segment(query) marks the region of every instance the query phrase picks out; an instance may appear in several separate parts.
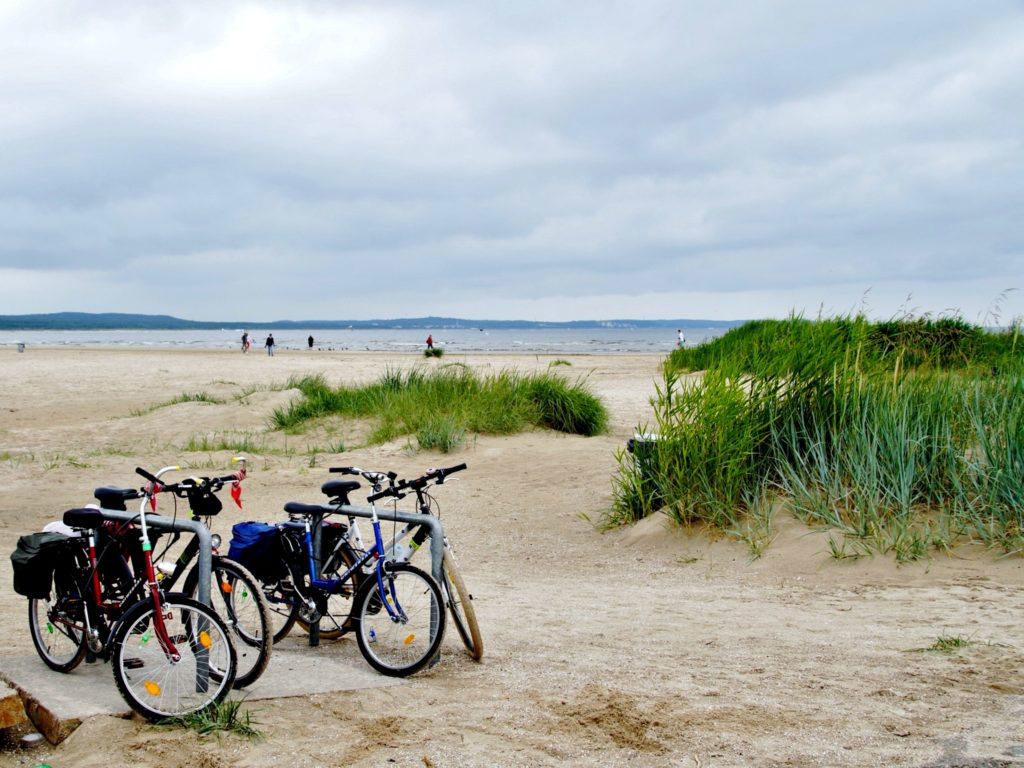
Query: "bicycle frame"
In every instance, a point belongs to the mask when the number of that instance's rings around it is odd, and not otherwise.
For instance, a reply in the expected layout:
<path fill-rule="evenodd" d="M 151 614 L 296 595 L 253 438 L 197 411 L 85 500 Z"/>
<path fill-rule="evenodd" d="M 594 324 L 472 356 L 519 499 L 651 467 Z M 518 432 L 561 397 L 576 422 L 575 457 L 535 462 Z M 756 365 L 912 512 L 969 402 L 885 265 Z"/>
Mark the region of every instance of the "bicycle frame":
<path fill-rule="evenodd" d="M 311 587 L 333 593 L 338 590 L 371 559 L 376 560 L 375 572 L 378 591 L 382 602 L 392 620 L 397 622 L 406 617 L 399 603 L 393 585 L 390 590 L 391 599 L 388 601 L 383 579 L 383 568 L 385 560 L 381 556 L 384 550 L 379 521 L 375 507 L 371 505 L 373 515 L 371 519 L 375 541 L 374 546 L 365 552 L 356 563 L 349 568 L 338 579 L 326 579 L 318 578 L 314 553 L 312 528 L 308 517 L 301 522 L 291 521 L 281 523 L 279 527 L 303 531 L 308 562 Z"/>

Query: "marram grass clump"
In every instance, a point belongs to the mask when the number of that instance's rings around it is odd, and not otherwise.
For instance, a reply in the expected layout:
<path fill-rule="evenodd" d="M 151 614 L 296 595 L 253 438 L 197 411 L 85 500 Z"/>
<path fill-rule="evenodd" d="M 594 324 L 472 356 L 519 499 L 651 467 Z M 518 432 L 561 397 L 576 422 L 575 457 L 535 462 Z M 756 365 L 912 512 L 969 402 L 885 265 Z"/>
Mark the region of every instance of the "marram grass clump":
<path fill-rule="evenodd" d="M 300 390 L 302 397 L 273 413 L 272 426 L 277 429 L 295 429 L 307 421 L 333 414 L 373 420 L 374 425 L 369 437 L 369 443 L 385 442 L 403 435 L 415 435 L 421 447 L 450 451 L 462 443 L 467 433 L 490 434 L 509 434 L 536 427 L 589 436 L 605 432 L 608 419 L 605 407 L 581 379 L 572 382 L 550 373 L 524 374 L 510 370 L 481 375 L 464 366 L 447 366 L 434 370 L 388 370 L 376 381 L 366 385 L 330 387 L 322 376 L 310 376 L 291 381 L 289 385 Z"/>
<path fill-rule="evenodd" d="M 995 333 L 962 323 L 902 323 L 918 331 L 912 344 L 877 353 L 877 338 L 891 336 L 888 324 L 872 324 L 857 317 L 808 324 L 801 320 L 748 324 L 686 356 L 676 353 L 656 394 L 653 430 L 661 439 L 644 446 L 641 457 L 621 453 L 610 524 L 633 521 L 660 507 L 681 523 L 703 522 L 727 531 L 742 530 L 756 510 L 777 500 L 810 525 L 831 528 L 830 546 L 836 559 L 889 551 L 899 560 L 915 560 L 967 536 L 1015 553 L 1024 553 L 1024 351 L 1015 330 Z M 708 366 L 699 377 L 680 377 L 676 366 L 684 359 Z"/>

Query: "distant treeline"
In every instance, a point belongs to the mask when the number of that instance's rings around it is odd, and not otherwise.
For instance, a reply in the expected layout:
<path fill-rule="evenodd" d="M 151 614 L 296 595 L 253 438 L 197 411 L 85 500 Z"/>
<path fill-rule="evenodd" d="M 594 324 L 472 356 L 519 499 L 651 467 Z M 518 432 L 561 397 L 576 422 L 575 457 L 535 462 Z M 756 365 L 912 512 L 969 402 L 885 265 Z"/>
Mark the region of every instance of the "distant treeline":
<path fill-rule="evenodd" d="M 521 320 L 480 320 L 430 316 L 426 317 L 371 320 L 280 320 L 269 322 L 241 321 L 194 321 L 166 315 L 154 315 L 119 313 L 94 313 L 63 312 L 46 314 L 0 315 L 0 329 L 7 330 L 217 330 L 226 328 L 269 329 L 519 329 L 545 328 L 568 329 L 638 328 L 732 328 L 741 321 L 722 321 L 699 319 L 641 320 L 635 319 L 600 320 L 584 320 L 564 322 L 544 322 Z"/>

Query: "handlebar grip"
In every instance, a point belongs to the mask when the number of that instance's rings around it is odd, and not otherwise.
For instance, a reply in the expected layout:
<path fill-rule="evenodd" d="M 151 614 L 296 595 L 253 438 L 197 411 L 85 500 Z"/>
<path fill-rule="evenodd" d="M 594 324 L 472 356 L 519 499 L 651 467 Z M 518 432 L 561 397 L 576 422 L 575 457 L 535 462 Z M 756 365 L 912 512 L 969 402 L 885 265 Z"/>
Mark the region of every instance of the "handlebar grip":
<path fill-rule="evenodd" d="M 162 484 L 160 480 L 156 477 L 150 473 L 140 467 L 136 467 L 135 472 L 141 476 L 155 484 Z"/>
<path fill-rule="evenodd" d="M 461 463 L 461 464 L 446 468 L 442 468 L 442 473 L 446 475 L 467 469 L 466 463 Z"/>
<path fill-rule="evenodd" d="M 350 475 L 351 474 L 357 474 L 353 467 L 332 467 L 327 470 L 331 473 L 338 473 Z"/>
<path fill-rule="evenodd" d="M 390 489 L 385 489 L 378 493 L 370 495 L 367 499 L 367 503 L 372 503 L 380 499 L 393 495 L 393 491 Z"/>

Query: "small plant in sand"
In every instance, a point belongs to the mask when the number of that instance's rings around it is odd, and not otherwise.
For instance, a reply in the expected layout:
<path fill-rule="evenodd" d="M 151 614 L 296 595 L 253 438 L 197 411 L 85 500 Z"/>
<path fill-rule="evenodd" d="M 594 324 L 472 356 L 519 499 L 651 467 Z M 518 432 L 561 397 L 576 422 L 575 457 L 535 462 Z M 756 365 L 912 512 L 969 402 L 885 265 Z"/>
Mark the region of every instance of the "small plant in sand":
<path fill-rule="evenodd" d="M 417 441 L 420 449 L 425 450 L 435 449 L 447 454 L 465 442 L 465 430 L 459 427 L 452 416 L 445 416 L 430 420 L 419 428 L 416 433 Z"/>
<path fill-rule="evenodd" d="M 443 348 L 437 347 L 432 347 L 424 350 L 424 357 L 429 358 L 439 358 L 443 357 L 444 353 Z"/>
<path fill-rule="evenodd" d="M 188 452 L 201 452 L 230 451 L 236 453 L 264 453 L 268 449 L 265 440 L 251 432 L 243 432 L 239 433 L 192 434 L 182 449 Z"/>
<path fill-rule="evenodd" d="M 573 364 L 569 361 L 564 359 L 559 358 L 549 362 L 548 367 L 570 366 Z"/>
<path fill-rule="evenodd" d="M 162 408 L 182 403 L 192 403 L 221 404 L 225 402 L 224 400 L 217 398 L 204 391 L 191 393 L 184 392 L 167 401 L 162 402 L 151 405 L 143 409 L 135 409 L 130 412 L 132 416 L 143 416 Z"/>
<path fill-rule="evenodd" d="M 179 717 L 166 719 L 160 725 L 166 727 L 178 727 L 195 731 L 202 736 L 214 733 L 231 733 L 251 739 L 260 739 L 263 734 L 258 728 L 259 723 L 249 709 L 242 710 L 243 700 L 225 699 L 201 711 Z"/>
<path fill-rule="evenodd" d="M 972 644 L 970 638 L 959 635 L 954 636 L 946 635 L 939 635 L 932 645 L 925 647 L 910 649 L 911 652 L 936 652 L 950 654 L 954 653 Z"/>

